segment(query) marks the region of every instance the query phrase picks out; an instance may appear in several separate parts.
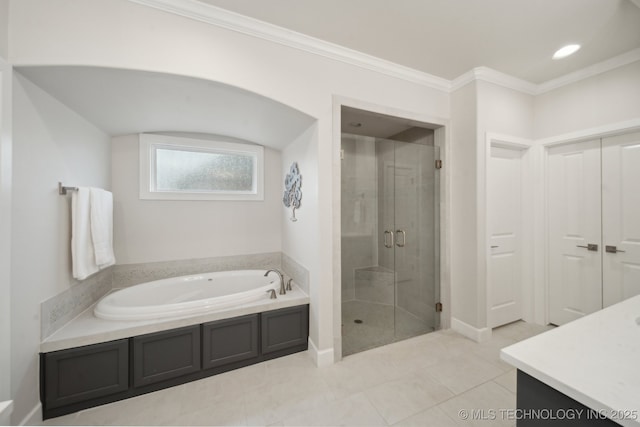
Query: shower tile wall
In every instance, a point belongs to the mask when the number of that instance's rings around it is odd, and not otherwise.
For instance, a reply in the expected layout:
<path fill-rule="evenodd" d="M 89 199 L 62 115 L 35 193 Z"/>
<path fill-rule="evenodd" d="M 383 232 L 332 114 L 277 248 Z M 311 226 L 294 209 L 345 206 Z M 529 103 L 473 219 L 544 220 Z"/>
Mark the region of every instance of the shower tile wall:
<path fill-rule="evenodd" d="M 341 214 L 342 238 L 342 301 L 352 301 L 355 297 L 355 278 L 356 270 L 377 265 L 377 235 L 376 226 L 377 222 L 376 165 L 375 138 L 352 135 L 344 135 L 342 141 L 343 156 L 342 165 L 342 210 Z"/>
<path fill-rule="evenodd" d="M 359 268 L 355 270 L 355 299 L 363 301 L 373 302 L 383 304 L 392 304 L 394 300 L 394 291 L 395 273 L 391 270 L 384 267 L 373 267 Z"/>

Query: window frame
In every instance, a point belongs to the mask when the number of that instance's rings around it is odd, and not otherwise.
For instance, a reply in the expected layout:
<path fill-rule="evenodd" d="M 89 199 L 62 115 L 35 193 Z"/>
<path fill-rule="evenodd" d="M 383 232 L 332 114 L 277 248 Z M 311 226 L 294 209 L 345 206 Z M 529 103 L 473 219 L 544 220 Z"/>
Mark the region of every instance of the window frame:
<path fill-rule="evenodd" d="M 207 140 L 152 134 L 139 134 L 139 196 L 141 200 L 173 200 L 196 201 L 202 200 L 253 201 L 264 201 L 264 147 L 259 145 L 212 140 Z M 191 151 L 216 154 L 236 154 L 254 157 L 253 182 L 253 190 L 249 192 L 221 191 L 156 191 L 156 152 L 157 148 L 184 151 Z"/>

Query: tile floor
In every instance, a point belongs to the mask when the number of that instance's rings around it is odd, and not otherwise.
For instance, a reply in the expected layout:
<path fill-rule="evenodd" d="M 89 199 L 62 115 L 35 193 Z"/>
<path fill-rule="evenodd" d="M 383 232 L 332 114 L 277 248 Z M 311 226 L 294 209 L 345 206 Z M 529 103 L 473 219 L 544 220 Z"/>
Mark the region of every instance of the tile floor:
<path fill-rule="evenodd" d="M 304 425 L 389 426 L 515 426 L 515 421 L 501 418 L 489 421 L 464 421 L 458 415 L 461 409 L 495 410 L 515 408 L 515 369 L 498 359 L 499 349 L 550 328 L 517 322 L 494 330 L 492 340 L 478 344 L 449 330 L 435 332 L 349 356 L 340 362 L 325 368 L 316 368 L 306 352 L 266 362 L 187 384 L 45 421 L 45 425 L 262 425 L 288 426 Z"/>

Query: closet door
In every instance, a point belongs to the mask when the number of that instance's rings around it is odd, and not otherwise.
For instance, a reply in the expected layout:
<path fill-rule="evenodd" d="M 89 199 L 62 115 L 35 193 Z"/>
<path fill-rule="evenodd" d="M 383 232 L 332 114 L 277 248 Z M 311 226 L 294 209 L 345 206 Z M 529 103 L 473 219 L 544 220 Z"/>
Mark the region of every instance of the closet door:
<path fill-rule="evenodd" d="M 603 220 L 602 224 L 603 240 L 603 302 L 605 307 L 636 295 L 640 294 L 640 133 L 602 139 L 602 210 Z"/>
<path fill-rule="evenodd" d="M 497 327 L 518 320 L 522 318 L 522 228 L 522 159 L 523 151 L 493 146 L 491 150 L 487 174 L 489 243 L 490 241 L 488 273 L 489 327 Z"/>
<path fill-rule="evenodd" d="M 559 326 L 602 308 L 601 229 L 601 184 L 600 161 L 600 140 L 592 141 L 555 147 L 549 150 L 547 182 L 548 200 L 548 228 L 549 322 Z"/>

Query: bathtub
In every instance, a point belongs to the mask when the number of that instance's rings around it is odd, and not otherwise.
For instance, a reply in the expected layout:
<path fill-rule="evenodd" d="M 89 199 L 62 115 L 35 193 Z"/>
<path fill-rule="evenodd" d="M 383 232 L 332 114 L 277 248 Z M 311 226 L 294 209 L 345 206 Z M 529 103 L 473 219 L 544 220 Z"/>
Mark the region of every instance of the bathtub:
<path fill-rule="evenodd" d="M 255 301 L 269 298 L 268 291 L 272 289 L 278 290 L 280 285 L 278 276 L 273 272 L 264 278 L 265 270 L 240 270 L 199 274 L 152 281 L 119 290 L 104 296 L 93 309 L 96 317 L 108 320 L 141 320 L 158 319 L 199 314 L 235 306 Z"/>

